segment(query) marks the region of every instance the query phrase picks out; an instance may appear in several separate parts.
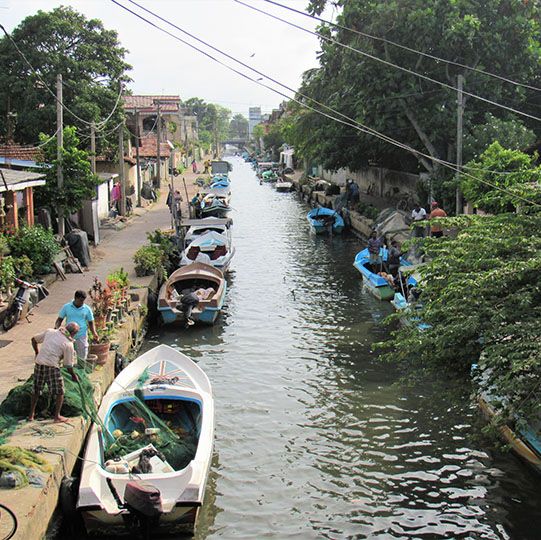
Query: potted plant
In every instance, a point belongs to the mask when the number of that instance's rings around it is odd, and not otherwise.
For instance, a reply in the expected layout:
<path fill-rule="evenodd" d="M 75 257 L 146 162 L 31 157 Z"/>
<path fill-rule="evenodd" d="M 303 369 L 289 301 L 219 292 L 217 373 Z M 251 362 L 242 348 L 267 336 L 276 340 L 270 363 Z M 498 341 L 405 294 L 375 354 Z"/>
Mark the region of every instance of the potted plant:
<path fill-rule="evenodd" d="M 108 358 L 111 343 L 110 338 L 114 332 L 114 324 L 109 323 L 101 328 L 97 328 L 98 340 L 90 342 L 89 351 L 89 356 L 94 354 L 97 358 L 95 364 L 102 365 L 106 363 Z"/>
<path fill-rule="evenodd" d="M 97 331 L 105 327 L 108 315 L 113 308 L 113 297 L 111 289 L 105 285 L 105 288 L 99 279 L 95 276 L 94 282 L 89 291 L 89 295 L 91 299 L 93 312 L 95 321 L 95 326 Z"/>

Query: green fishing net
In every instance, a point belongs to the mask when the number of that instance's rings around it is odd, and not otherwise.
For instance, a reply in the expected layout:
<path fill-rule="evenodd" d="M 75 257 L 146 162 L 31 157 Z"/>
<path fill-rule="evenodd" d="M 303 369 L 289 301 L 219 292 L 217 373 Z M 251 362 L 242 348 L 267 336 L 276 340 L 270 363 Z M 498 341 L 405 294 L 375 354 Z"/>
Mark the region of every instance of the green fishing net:
<path fill-rule="evenodd" d="M 199 406 L 195 403 L 183 400 L 163 399 L 155 399 L 150 396 L 144 397 L 142 388 L 149 378 L 149 373 L 145 370 L 139 379 L 132 399 L 117 404 L 113 407 L 104 430 L 105 461 L 112 459 L 120 459 L 131 453 L 152 445 L 166 462 L 175 470 L 184 469 L 195 456 L 198 439 L 198 424 Z"/>

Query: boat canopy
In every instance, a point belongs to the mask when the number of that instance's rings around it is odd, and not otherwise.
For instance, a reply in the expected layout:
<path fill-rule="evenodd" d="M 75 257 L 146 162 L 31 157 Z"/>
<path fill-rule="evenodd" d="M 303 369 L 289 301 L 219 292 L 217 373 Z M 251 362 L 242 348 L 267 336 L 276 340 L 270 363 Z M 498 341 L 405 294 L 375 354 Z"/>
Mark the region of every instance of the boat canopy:
<path fill-rule="evenodd" d="M 228 241 L 225 236 L 214 231 L 208 231 L 207 233 L 203 234 L 195 239 L 190 243 L 190 247 L 196 247 L 205 248 L 207 247 L 227 245 Z"/>

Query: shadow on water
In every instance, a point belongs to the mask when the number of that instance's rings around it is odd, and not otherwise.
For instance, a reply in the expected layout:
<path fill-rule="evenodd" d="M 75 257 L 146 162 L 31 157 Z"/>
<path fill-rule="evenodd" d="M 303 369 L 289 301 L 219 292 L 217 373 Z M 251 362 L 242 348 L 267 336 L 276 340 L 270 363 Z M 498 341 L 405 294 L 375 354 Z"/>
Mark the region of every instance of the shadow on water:
<path fill-rule="evenodd" d="M 411 387 L 397 383 L 401 374 L 393 365 L 379 362 L 371 344 L 384 339 L 388 330 L 380 324 L 391 308 L 368 294 L 351 262 L 363 244 L 354 236 L 316 237 L 310 234 L 306 216 L 308 209 L 295 195 L 278 193 L 269 185 L 260 185 L 248 165 L 236 160 L 232 174 L 235 255 L 225 311 L 214 327 L 185 329 L 165 328 L 150 332 L 145 348 L 164 342 L 193 357 L 211 378 L 216 402 L 216 454 L 196 538 L 332 538 L 538 538 L 541 522 L 538 480 L 509 455 L 491 453 L 477 440 L 477 411 L 471 405 L 467 383 L 453 389 L 444 376 L 422 379 Z"/>

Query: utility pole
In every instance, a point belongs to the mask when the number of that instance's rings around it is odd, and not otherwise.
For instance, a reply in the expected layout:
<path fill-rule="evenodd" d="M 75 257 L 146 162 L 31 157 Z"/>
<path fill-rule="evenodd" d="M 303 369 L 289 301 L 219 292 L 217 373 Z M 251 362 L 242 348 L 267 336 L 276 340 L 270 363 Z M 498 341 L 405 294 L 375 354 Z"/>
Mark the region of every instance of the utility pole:
<path fill-rule="evenodd" d="M 464 108 L 463 87 L 464 79 L 463 75 L 459 74 L 457 82 L 457 135 L 456 170 L 457 168 L 456 175 L 457 184 L 456 193 L 456 215 L 462 214 L 463 209 L 463 198 L 460 183 L 460 175 L 462 167 L 463 134 L 463 118 Z"/>
<path fill-rule="evenodd" d="M 120 203 L 120 215 L 125 216 L 126 214 L 126 190 L 124 172 L 124 143 L 123 139 L 124 131 L 124 123 L 123 121 L 119 128 L 119 151 L 118 155 L 119 159 L 119 177 L 121 190 Z"/>
<path fill-rule="evenodd" d="M 91 172 L 96 175 L 96 148 L 95 127 L 95 123 L 96 122 L 92 121 L 90 127 L 90 136 L 91 154 L 90 158 L 91 166 Z"/>
<path fill-rule="evenodd" d="M 139 113 L 137 108 L 135 108 L 136 135 L 136 142 L 135 146 L 136 150 L 136 163 L 137 185 L 137 206 L 140 207 L 142 206 L 141 195 L 141 174 L 140 163 L 139 146 L 141 138 L 140 139 L 139 118 Z"/>
<path fill-rule="evenodd" d="M 213 126 L 214 136 L 215 149 L 214 156 L 216 160 L 218 157 L 218 133 L 217 124 L 217 120 L 215 117 Z"/>
<path fill-rule="evenodd" d="M 58 73 L 56 82 L 57 120 L 57 185 L 60 195 L 63 190 L 63 167 L 62 163 L 63 151 L 63 98 L 62 75 Z M 64 213 L 64 209 L 60 204 L 57 211 L 58 215 L 58 232 L 61 237 L 63 237 L 65 233 Z"/>
<path fill-rule="evenodd" d="M 157 184 L 157 188 L 161 188 L 161 114 L 160 103 L 158 100 L 157 107 Z"/>

